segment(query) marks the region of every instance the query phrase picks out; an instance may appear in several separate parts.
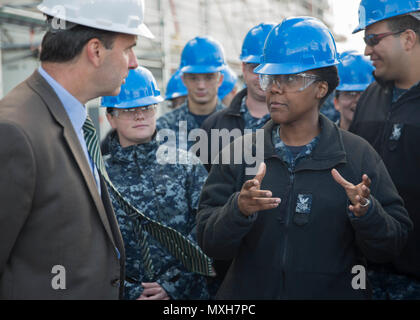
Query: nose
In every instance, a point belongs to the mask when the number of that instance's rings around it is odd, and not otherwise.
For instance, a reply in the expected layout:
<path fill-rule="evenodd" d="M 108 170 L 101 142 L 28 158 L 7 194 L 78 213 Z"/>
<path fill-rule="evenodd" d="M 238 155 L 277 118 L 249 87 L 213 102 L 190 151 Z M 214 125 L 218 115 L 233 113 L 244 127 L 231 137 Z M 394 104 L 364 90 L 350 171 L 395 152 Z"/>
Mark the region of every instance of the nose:
<path fill-rule="evenodd" d="M 133 49 L 132 48 L 130 52 L 129 63 L 129 69 L 136 69 L 138 66 L 138 61 Z"/>
<path fill-rule="evenodd" d="M 273 81 L 270 85 L 270 92 L 274 93 L 283 94 L 284 92 L 283 86 L 277 81 Z"/>
<path fill-rule="evenodd" d="M 364 54 L 365 56 L 369 56 L 371 55 L 373 51 L 373 47 L 372 47 L 368 45 L 365 46 Z"/>
<path fill-rule="evenodd" d="M 139 120 L 143 119 L 144 121 L 145 117 L 143 111 L 140 109 L 138 109 L 137 111 L 136 109 L 135 118 L 134 120 Z"/>
<path fill-rule="evenodd" d="M 196 81 L 197 85 L 198 88 L 203 89 L 206 87 L 206 80 L 202 78 L 198 78 Z"/>

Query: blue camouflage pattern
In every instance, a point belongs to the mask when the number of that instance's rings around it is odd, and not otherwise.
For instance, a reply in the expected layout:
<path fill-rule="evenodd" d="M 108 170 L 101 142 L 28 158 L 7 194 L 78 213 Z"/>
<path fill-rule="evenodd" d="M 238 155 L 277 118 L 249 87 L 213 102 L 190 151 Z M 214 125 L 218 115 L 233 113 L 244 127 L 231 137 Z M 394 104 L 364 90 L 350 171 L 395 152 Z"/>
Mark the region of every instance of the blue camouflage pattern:
<path fill-rule="evenodd" d="M 310 155 L 318 143 L 319 141 L 319 135 L 313 139 L 307 145 L 306 144 L 295 158 L 293 154 L 280 138 L 279 131 L 280 125 L 276 125 L 278 126 L 274 126 L 272 133 L 272 140 L 276 154 L 287 164 L 288 169 L 291 174 L 294 170 L 299 160 L 306 157 Z M 293 173 L 291 176 L 293 177 Z"/>
<path fill-rule="evenodd" d="M 249 111 L 249 110 L 246 105 L 246 95 L 242 100 L 240 110 L 241 115 L 244 120 L 244 129 L 252 129 L 253 133 L 254 132 L 258 129 L 260 129 L 264 126 L 267 121 L 271 119 L 270 113 L 269 113 L 265 115 L 261 118 L 257 118 L 253 117 Z"/>
<path fill-rule="evenodd" d="M 156 123 L 156 127 L 158 131 L 162 129 L 170 129 L 176 133 L 177 141 L 177 146 L 172 145 L 168 142 L 166 142 L 166 145 L 185 150 L 190 150 L 191 146 L 195 144 L 195 141 L 188 141 L 188 135 L 193 129 L 199 129 L 200 127 L 193 115 L 189 110 L 188 105 L 188 100 L 186 100 L 180 107 L 159 117 Z M 214 112 L 213 113 L 221 110 L 226 108 L 219 98 Z M 181 130 L 186 132 L 187 134 L 179 134 Z"/>
<path fill-rule="evenodd" d="M 175 164 L 159 164 L 156 153 L 159 147 L 159 143 L 155 139 L 148 143 L 122 148 L 118 141 L 117 135 L 113 134 L 110 140 L 110 155 L 105 158 L 106 169 L 111 180 L 120 193 L 147 216 L 178 231 L 196 243 L 195 230 L 196 224 L 195 219 L 200 193 L 207 177 L 207 172 L 200 162 L 193 155 L 182 150 L 175 150 L 183 161 Z M 139 240 L 134 229 L 134 223 L 119 206 L 116 200 L 112 199 L 113 204 L 125 246 L 126 254 L 126 277 L 124 293 L 124 299 L 136 299 L 141 295 L 143 288 L 140 282 L 158 282 L 172 299 L 208 299 L 208 292 L 206 286 L 206 277 L 190 272 L 157 241 L 152 236 L 148 235 L 149 248 L 155 272 L 155 279 L 148 279 L 145 274 Z"/>
<path fill-rule="evenodd" d="M 380 271 L 372 271 L 368 271 L 368 278 L 372 286 L 373 295 L 372 296 L 373 300 L 420 300 L 420 281 L 403 275 L 396 274 Z"/>

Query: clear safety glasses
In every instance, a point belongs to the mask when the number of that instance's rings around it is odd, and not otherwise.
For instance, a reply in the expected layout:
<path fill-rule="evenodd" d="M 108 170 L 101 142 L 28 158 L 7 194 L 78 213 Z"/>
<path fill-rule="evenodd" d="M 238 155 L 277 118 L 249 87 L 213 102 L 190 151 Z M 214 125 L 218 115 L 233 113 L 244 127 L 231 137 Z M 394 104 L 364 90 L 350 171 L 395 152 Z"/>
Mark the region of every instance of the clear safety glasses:
<path fill-rule="evenodd" d="M 113 113 L 116 117 L 122 120 L 134 120 L 138 117 L 140 113 L 144 116 L 142 117 L 148 118 L 154 116 L 157 104 L 153 104 L 155 105 L 141 106 L 143 107 L 131 108 L 114 110 Z"/>
<path fill-rule="evenodd" d="M 362 92 L 363 91 L 339 91 L 339 93 L 338 98 L 346 102 L 352 101 L 359 98 Z"/>
<path fill-rule="evenodd" d="M 312 74 L 302 73 L 297 74 L 283 75 L 268 75 L 260 74 L 259 79 L 261 88 L 265 91 L 269 90 L 274 82 L 277 87 L 285 92 L 298 92 L 302 91 L 308 87 L 315 82 L 321 80 L 320 77 Z"/>

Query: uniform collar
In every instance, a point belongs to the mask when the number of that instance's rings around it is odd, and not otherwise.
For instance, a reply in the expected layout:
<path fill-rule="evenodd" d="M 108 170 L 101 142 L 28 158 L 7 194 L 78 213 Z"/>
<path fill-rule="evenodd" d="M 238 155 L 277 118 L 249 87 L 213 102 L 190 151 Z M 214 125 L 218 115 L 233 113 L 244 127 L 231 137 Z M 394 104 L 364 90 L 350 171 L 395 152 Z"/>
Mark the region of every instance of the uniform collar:
<path fill-rule="evenodd" d="M 147 159 L 150 157 L 156 157 L 156 151 L 159 145 L 155 138 L 156 138 L 156 131 L 150 142 L 131 146 L 123 148 L 119 142 L 117 132 L 112 132 L 110 139 L 110 150 L 111 158 L 118 161 L 129 163 L 134 163 L 138 161 L 138 159 Z"/>
<path fill-rule="evenodd" d="M 321 170 L 333 167 L 339 163 L 346 163 L 346 153 L 344 147 L 340 130 L 337 126 L 323 115 L 319 114 L 319 120 L 321 127 L 321 132 L 319 136 L 319 142 L 308 158 L 305 158 L 301 160 L 296 168 L 300 170 L 307 169 Z M 270 119 L 264 126 L 264 158 L 266 159 L 276 157 L 276 153 L 272 141 L 272 133 L 273 129 L 276 124 Z"/>

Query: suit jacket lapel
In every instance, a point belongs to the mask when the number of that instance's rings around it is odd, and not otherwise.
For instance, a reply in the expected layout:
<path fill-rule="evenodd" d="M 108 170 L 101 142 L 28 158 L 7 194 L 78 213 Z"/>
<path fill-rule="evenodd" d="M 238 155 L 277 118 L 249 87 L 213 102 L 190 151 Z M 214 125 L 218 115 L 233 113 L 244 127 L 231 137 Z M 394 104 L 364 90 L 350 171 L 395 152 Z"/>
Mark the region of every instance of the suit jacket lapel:
<path fill-rule="evenodd" d="M 55 92 L 43 77 L 36 70 L 33 75 L 27 80 L 28 85 L 39 94 L 55 119 L 63 128 L 63 136 L 69 147 L 82 174 L 96 206 L 101 220 L 112 242 L 115 247 L 115 242 L 108 218 L 105 209 L 104 205 L 100 196 L 89 164 L 86 158 L 76 134 L 68 116 L 61 102 Z"/>

